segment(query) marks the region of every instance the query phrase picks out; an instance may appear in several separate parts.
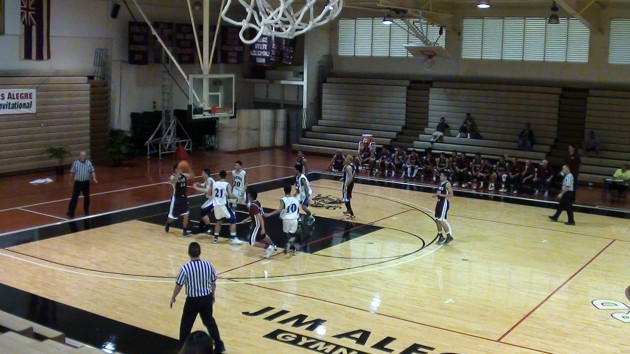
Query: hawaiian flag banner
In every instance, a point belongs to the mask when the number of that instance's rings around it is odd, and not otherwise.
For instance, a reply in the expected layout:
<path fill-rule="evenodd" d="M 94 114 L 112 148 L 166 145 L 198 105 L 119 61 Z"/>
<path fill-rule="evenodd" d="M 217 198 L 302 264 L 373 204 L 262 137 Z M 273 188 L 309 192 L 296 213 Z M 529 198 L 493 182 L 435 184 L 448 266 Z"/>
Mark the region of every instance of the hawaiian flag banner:
<path fill-rule="evenodd" d="M 47 60 L 51 58 L 50 49 L 50 0 L 21 0 L 21 32 L 20 36 L 21 50 L 21 59 L 30 60 Z"/>

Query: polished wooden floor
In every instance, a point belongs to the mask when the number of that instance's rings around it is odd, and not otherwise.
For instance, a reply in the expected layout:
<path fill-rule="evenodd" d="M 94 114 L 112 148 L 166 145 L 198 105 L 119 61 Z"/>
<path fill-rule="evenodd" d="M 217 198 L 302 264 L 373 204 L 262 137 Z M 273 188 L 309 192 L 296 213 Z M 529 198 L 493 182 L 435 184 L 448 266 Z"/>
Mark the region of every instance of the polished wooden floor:
<path fill-rule="evenodd" d="M 630 220 L 580 212 L 576 214 L 577 228 L 547 220 L 551 209 L 475 198 L 455 198 L 449 216 L 456 240 L 448 246 L 436 246 L 432 211 L 435 201 L 430 194 L 397 184 L 391 186 L 368 182 L 356 185 L 353 202 L 357 219 L 327 236 L 332 245 L 314 253 L 300 252 L 294 257 L 278 253 L 268 260 L 261 257 L 262 250 L 245 245 L 233 246 L 225 242 L 215 245 L 205 236 L 194 237 L 202 246 L 202 258 L 211 260 L 220 273 L 215 314 L 229 353 L 352 353 L 390 353 L 629 353 L 628 312 L 621 304 L 630 305 L 626 292 L 630 284 L 627 270 L 630 265 Z M 167 308 L 175 274 L 187 260 L 186 248 L 191 239 L 182 237 L 176 229 L 167 234 L 160 225 L 138 220 L 115 224 L 0 249 L 0 283 L 121 322 L 176 339 L 184 296 L 180 296 L 173 310 Z M 93 215 L 167 200 L 171 189 L 163 183 L 169 175 L 171 160 L 137 160 L 135 166 L 116 169 L 98 168 L 100 183 L 93 188 Z M 33 186 L 23 183 L 37 175 L 2 178 L 1 233 L 63 221 L 71 183 L 66 177 L 48 185 Z M 210 165 L 213 171 L 231 167 L 235 159 L 244 160 L 251 182 L 261 182 L 290 175 L 293 155 L 279 148 L 242 154 L 197 153 L 194 157 L 195 169 Z M 339 196 L 339 181 L 323 178 L 313 182 L 314 194 Z M 316 208 L 317 224 L 344 220 L 340 209 Z M 261 193 L 259 199 L 266 208 L 275 208 L 282 193 L 277 187 Z M 601 191 L 584 189 L 578 196 L 597 201 Z M 599 309 L 591 302 L 606 299 L 617 308 Z M 323 169 L 328 159 L 310 158 L 313 169 Z M 353 232 L 367 224 L 375 230 L 360 237 Z M 195 328 L 204 329 L 199 320 Z"/>

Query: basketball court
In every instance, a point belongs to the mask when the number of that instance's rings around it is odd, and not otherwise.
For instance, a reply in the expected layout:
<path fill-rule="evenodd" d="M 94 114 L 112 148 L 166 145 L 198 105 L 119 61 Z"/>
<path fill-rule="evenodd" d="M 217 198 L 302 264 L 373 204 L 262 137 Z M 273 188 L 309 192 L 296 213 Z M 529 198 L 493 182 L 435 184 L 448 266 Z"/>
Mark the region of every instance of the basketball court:
<path fill-rule="evenodd" d="M 121 353 L 175 353 L 184 296 L 170 310 L 168 305 L 178 270 L 187 260 L 187 245 L 194 240 L 202 245 L 202 259 L 211 260 L 219 275 L 214 314 L 229 353 L 628 353 L 628 261 L 630 250 L 630 219 L 580 212 L 576 213 L 577 228 L 547 220 L 552 210 L 489 197 L 467 198 L 465 193 L 454 199 L 448 216 L 456 239 L 447 246 L 437 246 L 430 185 L 415 185 L 361 178 L 355 188 L 353 207 L 358 217 L 350 222 L 343 218 L 341 205 L 333 202 L 340 194 L 339 176 L 315 173 L 309 174 L 314 194 L 329 198 L 314 211 L 318 221 L 300 229 L 300 249 L 294 257 L 279 250 L 268 260 L 259 248 L 229 245 L 226 228 L 218 245 L 203 233 L 186 239 L 176 225 L 166 234 L 163 228 L 166 201 L 2 235 L 0 308 L 64 331 L 69 337 L 99 347 L 114 334 Z M 293 179 L 289 177 L 255 183 L 262 204 L 268 212 L 278 207 L 283 185 Z M 267 232 L 280 247 L 284 244 L 278 217 L 267 218 Z M 201 196 L 191 197 L 192 219 L 197 219 Z M 244 239 L 249 226 L 239 224 L 238 233 Z M 239 207 L 238 220 L 246 218 L 244 205 Z M 206 330 L 198 319 L 194 329 Z"/>

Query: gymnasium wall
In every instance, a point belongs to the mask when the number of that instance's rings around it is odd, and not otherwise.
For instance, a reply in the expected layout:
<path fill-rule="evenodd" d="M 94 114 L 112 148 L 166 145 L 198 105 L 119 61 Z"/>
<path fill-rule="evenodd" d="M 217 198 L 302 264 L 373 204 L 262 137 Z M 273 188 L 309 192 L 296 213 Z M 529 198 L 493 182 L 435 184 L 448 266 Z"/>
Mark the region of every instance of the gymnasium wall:
<path fill-rule="evenodd" d="M 452 57 L 436 59 L 431 69 L 426 69 L 422 63 L 422 58 L 399 58 L 341 57 L 337 55 L 338 37 L 338 22 L 332 25 L 330 41 L 335 73 L 343 75 L 382 76 L 409 79 L 452 79 L 472 81 L 477 80 L 493 81 L 498 80 L 517 80 L 521 82 L 548 82 L 558 86 L 557 82 L 587 85 L 591 83 L 620 84 L 630 84 L 630 76 L 628 66 L 608 64 L 609 19 L 613 17 L 630 17 L 630 8 L 609 8 L 602 11 L 602 34 L 591 32 L 590 51 L 590 61 L 586 64 L 548 63 L 488 60 L 464 60 L 460 58 L 461 36 L 453 31 L 448 31 L 446 47 Z M 513 16 L 517 10 L 520 16 L 531 16 L 546 17 L 550 14 L 549 5 L 542 8 L 518 8 L 512 5 L 508 9 L 496 6 L 484 11 L 476 9 L 471 5 L 455 11 L 454 23 L 461 23 L 462 17 L 500 17 Z M 383 15 L 376 12 L 367 12 L 359 13 L 349 10 L 343 13 L 340 17 L 369 17 Z M 560 16 L 567 17 L 566 13 L 560 12 Z"/>
<path fill-rule="evenodd" d="M 71 155 L 65 157 L 63 163 L 68 164 L 74 159 L 79 151 L 88 151 L 90 146 L 90 85 L 85 77 L 0 77 L 0 89 L 36 89 L 37 109 L 36 113 L 28 114 L 0 115 L 0 174 L 56 166 L 58 160 L 50 159 L 44 151 L 46 146 L 64 146 L 70 151 Z"/>

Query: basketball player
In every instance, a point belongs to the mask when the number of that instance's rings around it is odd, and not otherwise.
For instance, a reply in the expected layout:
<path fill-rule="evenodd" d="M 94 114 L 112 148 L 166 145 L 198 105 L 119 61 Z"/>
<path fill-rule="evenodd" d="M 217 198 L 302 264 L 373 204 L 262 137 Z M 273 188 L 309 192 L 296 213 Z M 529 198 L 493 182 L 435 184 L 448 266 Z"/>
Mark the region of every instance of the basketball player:
<path fill-rule="evenodd" d="M 433 181 L 436 183 L 441 172 L 446 171 L 447 171 L 449 166 L 449 162 L 445 153 L 443 151 L 436 162 L 435 167 L 433 171 Z"/>
<path fill-rule="evenodd" d="M 213 211 L 214 206 L 213 203 L 213 195 L 212 191 L 211 186 L 214 180 L 210 175 L 210 169 L 205 168 L 202 173 L 203 183 L 196 182 L 193 186 L 195 190 L 202 193 L 206 196 L 207 200 L 202 204 L 200 212 L 201 220 L 201 224 L 199 228 L 199 232 L 204 232 L 210 230 L 210 220 L 208 214 Z"/>
<path fill-rule="evenodd" d="M 214 205 L 214 215 L 217 221 L 215 226 L 213 243 L 218 243 L 219 236 L 223 219 L 228 219 L 230 223 L 229 229 L 231 241 L 231 244 L 238 245 L 242 243 L 238 238 L 236 234 L 236 218 L 234 213 L 228 205 L 228 198 L 235 198 L 234 193 L 233 195 L 231 185 L 226 180 L 227 172 L 223 170 L 219 174 L 219 181 L 216 181 L 211 184 L 211 191 L 213 198 L 212 204 Z"/>
<path fill-rule="evenodd" d="M 307 178 L 302 172 L 303 165 L 295 165 L 296 174 L 295 178 L 296 195 L 305 213 L 308 218 L 307 224 L 310 225 L 314 223 L 315 219 L 308 207 L 310 203 L 312 192 L 309 182 Z"/>
<path fill-rule="evenodd" d="M 403 173 L 402 178 L 412 179 L 416 178 L 416 175 L 420 167 L 420 158 L 417 152 L 414 149 L 409 155 L 406 163 L 403 167 Z"/>
<path fill-rule="evenodd" d="M 437 236 L 438 238 L 437 245 L 448 245 L 453 240 L 451 227 L 447 220 L 447 215 L 450 205 L 449 199 L 454 197 L 452 187 L 448 179 L 449 177 L 448 172 L 440 172 L 440 183 L 435 194 L 431 197 L 438 198 L 435 211 L 435 216 L 438 232 Z M 445 230 L 447 234 L 445 239 L 443 235 L 443 230 Z"/>
<path fill-rule="evenodd" d="M 343 151 L 337 150 L 334 156 L 333 156 L 329 165 L 329 171 L 330 171 L 334 173 L 339 172 L 343 169 L 344 160 L 344 156 L 342 152 Z"/>
<path fill-rule="evenodd" d="M 173 193 L 165 226 L 165 232 L 169 233 L 170 224 L 181 216 L 183 217 L 182 225 L 183 227 L 183 236 L 189 236 L 189 231 L 187 230 L 189 219 L 189 212 L 187 196 L 187 179 L 190 175 L 187 173 L 184 174 L 177 163 L 173 165 L 173 173 L 170 178 L 170 183 L 173 189 Z"/>
<path fill-rule="evenodd" d="M 303 167 L 303 172 L 306 176 L 308 173 L 308 169 L 307 160 L 304 156 L 302 151 L 301 150 L 297 152 L 297 155 L 296 164 L 302 165 Z"/>
<path fill-rule="evenodd" d="M 400 147 L 396 147 L 393 157 L 392 157 L 395 169 L 394 174 L 393 172 L 392 177 L 396 177 L 396 172 L 398 171 L 402 171 L 402 175 L 406 175 L 404 171 L 405 169 L 404 165 L 407 159 L 407 155 L 405 151 Z"/>
<path fill-rule="evenodd" d="M 249 242 L 252 246 L 263 248 L 265 249 L 265 257 L 269 258 L 277 248 L 273 243 L 269 236 L 266 234 L 262 207 L 259 201 L 257 201 L 257 192 L 253 190 L 248 190 L 248 205 L 249 215 L 243 222 L 245 223 L 252 222 L 251 231 Z"/>
<path fill-rule="evenodd" d="M 235 170 L 231 171 L 232 175 L 232 191 L 236 199 L 232 204 L 232 208 L 236 208 L 237 203 L 245 204 L 246 202 L 247 179 L 247 172 L 242 168 L 243 163 L 240 160 L 235 162 Z"/>
<path fill-rule="evenodd" d="M 354 178 L 357 171 L 357 167 L 352 163 L 353 159 L 352 155 L 347 155 L 344 164 L 342 183 L 342 201 L 345 205 L 348 210 L 342 214 L 346 215 L 349 219 L 353 219 L 356 217 L 352 209 L 351 202 L 352 195 L 352 191 L 354 186 Z"/>
<path fill-rule="evenodd" d="M 270 213 L 264 215 L 264 217 L 270 217 L 279 214 L 283 222 L 283 231 L 287 237 L 287 241 L 285 245 L 284 253 L 287 254 L 290 249 L 293 256 L 295 256 L 296 251 L 294 243 L 295 243 L 295 233 L 297 232 L 299 215 L 299 206 L 300 204 L 298 199 L 291 195 L 291 185 L 284 185 L 284 191 L 285 195 L 280 200 L 280 204 L 278 209 Z"/>

